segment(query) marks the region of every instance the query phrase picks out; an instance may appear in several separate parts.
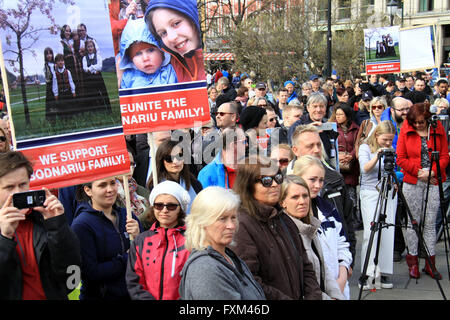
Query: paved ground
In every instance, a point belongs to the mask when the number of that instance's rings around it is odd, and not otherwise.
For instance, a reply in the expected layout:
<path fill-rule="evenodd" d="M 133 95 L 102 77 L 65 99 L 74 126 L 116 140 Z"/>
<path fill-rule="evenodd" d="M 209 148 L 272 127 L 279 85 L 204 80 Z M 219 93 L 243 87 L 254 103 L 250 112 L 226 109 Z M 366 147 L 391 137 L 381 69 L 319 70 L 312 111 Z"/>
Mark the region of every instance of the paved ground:
<path fill-rule="evenodd" d="M 443 296 L 436 281 L 422 271 L 421 274 L 421 279 L 409 279 L 408 268 L 405 258 L 406 252 L 403 252 L 403 259 L 399 262 L 394 262 L 394 274 L 390 277 L 395 287 L 392 289 L 380 289 L 375 292 L 367 291 L 362 292 L 361 300 L 443 300 Z M 439 281 L 443 292 L 447 299 L 450 300 L 450 281 L 447 266 L 447 259 L 445 249 L 444 240 L 438 242 L 436 249 L 436 265 L 443 278 Z M 357 231 L 357 256 L 353 274 L 350 280 L 350 288 L 351 300 L 357 300 L 359 295 L 358 280 L 360 276 L 361 255 L 362 231 Z M 420 271 L 424 266 L 425 260 L 420 258 Z M 448 250 L 450 250 L 448 243 L 447 245 Z M 449 264 L 450 262 L 450 252 L 449 254 Z"/>

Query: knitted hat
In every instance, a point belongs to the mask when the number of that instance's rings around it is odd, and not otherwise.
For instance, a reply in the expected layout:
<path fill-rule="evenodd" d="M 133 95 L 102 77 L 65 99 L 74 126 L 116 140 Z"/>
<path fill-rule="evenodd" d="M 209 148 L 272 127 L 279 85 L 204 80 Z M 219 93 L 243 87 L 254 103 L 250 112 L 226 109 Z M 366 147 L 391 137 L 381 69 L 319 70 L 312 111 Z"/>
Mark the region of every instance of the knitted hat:
<path fill-rule="evenodd" d="M 149 197 L 150 205 L 153 206 L 156 198 L 160 195 L 163 194 L 171 195 L 177 199 L 180 205 L 182 210 L 186 213 L 191 200 L 188 192 L 176 182 L 167 180 L 156 185 L 152 190 Z"/>
<path fill-rule="evenodd" d="M 258 106 L 246 106 L 240 115 L 240 119 L 239 122 L 242 126 L 244 131 L 248 131 L 247 130 L 258 126 L 261 120 L 266 113 L 266 109 L 263 108 Z"/>

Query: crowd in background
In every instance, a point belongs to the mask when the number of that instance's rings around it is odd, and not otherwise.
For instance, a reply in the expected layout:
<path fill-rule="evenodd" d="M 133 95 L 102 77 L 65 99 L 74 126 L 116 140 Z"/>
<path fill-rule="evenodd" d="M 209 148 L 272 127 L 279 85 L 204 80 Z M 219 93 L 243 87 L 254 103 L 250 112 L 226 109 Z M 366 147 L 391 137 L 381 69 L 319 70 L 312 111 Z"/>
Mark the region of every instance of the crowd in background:
<path fill-rule="evenodd" d="M 248 75 L 221 70 L 207 75 L 211 120 L 198 128 L 157 132 L 126 137 L 131 164 L 129 179 L 110 178 L 56 190 L 67 223 L 75 236 L 81 269 L 80 299 L 240 299 L 251 300 L 274 299 L 326 299 L 349 300 L 349 282 L 357 256 L 363 261 L 368 249 L 371 222 L 378 219 L 375 209 L 380 198 L 380 172 L 386 172 L 385 162 L 381 161 L 387 149 L 393 149 L 396 154 L 392 171 L 399 183 L 387 192 L 386 221 L 393 225 L 382 233 L 378 265 L 373 262 L 373 247 L 366 272 L 368 279 L 359 285 L 365 290 L 375 288 L 392 289 L 393 262 L 406 258 L 410 278 L 421 277 L 418 265 L 420 247 L 407 208 L 421 225 L 424 241 L 430 253 L 430 260 L 426 262 L 425 273 L 434 278 L 441 277 L 435 266 L 435 248 L 440 221 L 439 195 L 437 191 L 438 173 L 441 173 L 448 207 L 448 127 L 445 117 L 449 109 L 448 81 L 443 77 L 431 86 L 428 74 L 418 72 L 395 78 L 391 75 L 372 75 L 365 79 L 342 80 L 335 75 L 329 78 L 313 75 L 304 83 L 288 79 L 273 90 L 273 84 L 252 78 Z M 7 208 L 9 201 L 0 197 L 2 208 L 0 212 L 0 250 L 10 250 L 12 242 L 20 240 Z M 37 297 L 30 290 L 25 297 L 11 284 L 1 295 L 12 298 L 44 297 L 50 284 L 41 278 Z M 129 189 L 133 217 L 127 219 L 124 192 Z M 362 252 L 356 252 L 356 233 L 363 229 Z M 6 139 L 4 154 L 11 154 L 7 147 L 11 142 L 6 131 L 1 130 Z M 23 261 L 14 257 L 15 266 L 25 272 Z M 426 219 L 420 221 L 423 203 L 427 203 Z M 9 263 L 10 256 L 0 255 L 0 263 Z M 439 159 L 432 159 L 430 149 L 439 151 Z M 0 185 L 9 174 L 0 172 Z M 394 190 L 402 190 L 407 203 Z M 151 138 L 157 150 L 150 150 Z M 434 114 L 440 116 L 433 127 Z M 401 226 L 409 226 L 404 234 Z M 429 188 L 429 199 L 424 198 Z"/>

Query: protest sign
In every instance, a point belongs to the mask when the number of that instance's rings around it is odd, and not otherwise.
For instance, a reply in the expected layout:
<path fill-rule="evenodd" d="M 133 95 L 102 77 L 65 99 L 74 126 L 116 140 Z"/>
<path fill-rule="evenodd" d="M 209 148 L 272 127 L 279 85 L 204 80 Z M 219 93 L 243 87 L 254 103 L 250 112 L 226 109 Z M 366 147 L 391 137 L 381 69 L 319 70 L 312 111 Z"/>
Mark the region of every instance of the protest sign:
<path fill-rule="evenodd" d="M 146 8 L 142 8 L 142 13 L 131 18 L 123 26 L 119 26 L 120 14 L 116 17 L 116 11 L 113 1 L 110 6 L 110 14 L 117 23 L 113 25 L 112 35 L 119 51 L 117 57 L 119 69 L 120 107 L 122 114 L 122 123 L 125 134 L 134 134 L 194 127 L 194 123 L 203 123 L 210 120 L 210 114 L 207 93 L 206 73 L 204 69 L 203 52 L 201 48 L 201 32 L 196 1 L 160 0 L 148 2 Z M 176 28 L 170 23 L 171 19 L 177 19 L 184 28 Z"/>
<path fill-rule="evenodd" d="M 364 29 L 364 34 L 366 69 L 366 74 L 373 74 L 394 73 L 400 71 L 399 33 L 399 26 L 394 26 L 392 27 L 385 27 Z"/>
<path fill-rule="evenodd" d="M 6 2 L 0 10 L 1 41 L 3 57 L 0 61 L 4 83 L 8 88 L 8 110 L 12 123 L 12 132 L 15 148 L 21 151 L 33 161 L 35 171 L 31 179 L 31 188 L 37 189 L 42 187 L 57 188 L 95 180 L 130 172 L 129 160 L 122 128 L 115 68 L 115 61 L 108 10 L 106 0 L 64 0 L 44 2 L 36 0 L 30 0 L 25 2 Z"/>

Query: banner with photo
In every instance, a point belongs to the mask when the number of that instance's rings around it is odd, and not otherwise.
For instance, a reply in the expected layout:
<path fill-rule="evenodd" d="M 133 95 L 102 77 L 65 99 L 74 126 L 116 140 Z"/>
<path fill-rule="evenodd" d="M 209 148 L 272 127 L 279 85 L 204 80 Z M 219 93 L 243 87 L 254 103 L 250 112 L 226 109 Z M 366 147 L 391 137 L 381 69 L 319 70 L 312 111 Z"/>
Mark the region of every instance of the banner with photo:
<path fill-rule="evenodd" d="M 1 42 L 3 57 L 0 61 L 4 85 L 7 89 L 7 106 L 12 125 L 11 129 L 14 147 L 32 159 L 35 171 L 30 186 L 35 189 L 43 187 L 58 188 L 130 172 L 130 164 L 121 122 L 114 49 L 111 31 L 107 0 L 57 0 L 51 1 L 27 0 L 23 1 L 5 1 L 0 11 Z"/>
<path fill-rule="evenodd" d="M 204 123 L 210 121 L 210 116 L 207 92 L 206 74 L 204 68 L 201 31 L 196 0 L 153 0 L 149 2 L 141 1 L 138 6 L 135 2 L 130 2 L 122 6 L 122 2 L 111 0 L 109 6 L 113 38 L 115 44 L 122 122 L 125 135 L 194 127 L 194 123 Z"/>
<path fill-rule="evenodd" d="M 366 74 L 379 74 L 400 72 L 400 61 L 399 38 L 399 26 L 393 26 L 391 27 L 385 27 L 364 29 L 364 44 L 365 50 Z"/>

